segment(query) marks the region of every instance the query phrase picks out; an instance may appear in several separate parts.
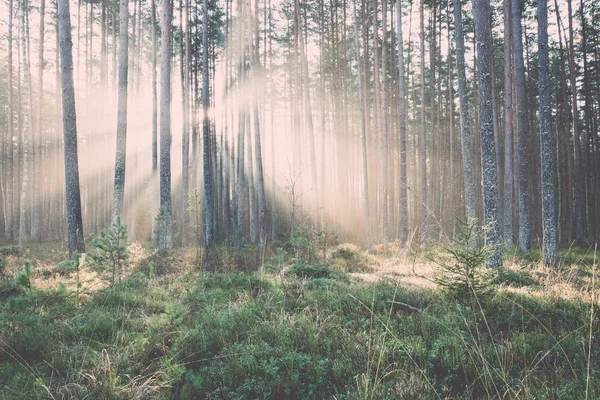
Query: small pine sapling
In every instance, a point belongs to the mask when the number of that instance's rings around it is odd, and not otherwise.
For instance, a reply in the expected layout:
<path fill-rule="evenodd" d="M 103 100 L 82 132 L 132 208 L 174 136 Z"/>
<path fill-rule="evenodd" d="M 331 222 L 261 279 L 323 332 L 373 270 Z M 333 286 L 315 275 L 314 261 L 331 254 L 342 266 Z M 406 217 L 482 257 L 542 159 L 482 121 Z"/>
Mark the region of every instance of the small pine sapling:
<path fill-rule="evenodd" d="M 111 272 L 111 287 L 114 285 L 117 275 L 120 283 L 124 267 L 130 263 L 129 258 L 130 257 L 127 239 L 127 225 L 121 223 L 119 217 L 109 230 L 103 231 L 97 236 L 93 237 L 92 242 L 92 246 L 96 251 L 89 254 L 93 264 L 101 269 L 108 268 Z"/>
<path fill-rule="evenodd" d="M 484 235 L 484 229 L 475 223 L 465 223 L 458 238 L 443 247 L 445 257 L 432 260 L 441 267 L 433 280 L 447 291 L 453 298 L 466 299 L 475 296 L 484 296 L 490 294 L 494 288 L 494 275 L 486 266 L 486 259 L 494 253 L 494 248 L 490 246 L 472 246 L 473 241 L 481 239 Z"/>
<path fill-rule="evenodd" d="M 28 290 L 31 295 L 32 289 L 31 282 L 30 278 L 32 274 L 32 265 L 31 261 L 27 260 L 24 263 L 24 270 L 19 272 L 18 273 L 15 278 L 15 285 L 28 289 Z"/>

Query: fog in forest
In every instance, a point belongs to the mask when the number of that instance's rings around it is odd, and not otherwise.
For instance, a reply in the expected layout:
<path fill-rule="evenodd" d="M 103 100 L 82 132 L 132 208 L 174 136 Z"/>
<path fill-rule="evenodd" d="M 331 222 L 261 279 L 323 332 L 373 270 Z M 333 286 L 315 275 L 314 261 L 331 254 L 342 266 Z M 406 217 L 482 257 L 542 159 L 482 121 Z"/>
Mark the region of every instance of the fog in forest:
<path fill-rule="evenodd" d="M 434 242 L 452 238 L 466 217 L 497 226 L 501 243 L 525 245 L 541 246 L 543 227 L 541 150 L 538 107 L 539 53 L 536 17 L 530 4 L 522 19 L 525 92 L 520 104 L 513 35 L 502 18 L 510 5 L 494 2 L 490 8 L 491 56 L 491 102 L 496 180 L 493 219 L 486 212 L 486 139 L 481 131 L 480 86 L 472 5 L 462 4 L 463 64 L 457 60 L 456 2 L 416 3 L 348 1 L 268 2 L 175 1 L 171 6 L 170 103 L 163 109 L 164 4 L 138 0 L 127 2 L 125 20 L 117 2 L 70 2 L 70 15 L 83 231 L 85 238 L 111 226 L 114 192 L 121 26 L 126 21 L 128 54 L 125 176 L 122 218 L 131 240 L 151 242 L 159 209 L 160 174 L 169 174 L 173 240 L 180 246 L 205 242 L 207 196 L 211 198 L 211 223 L 217 242 L 242 241 L 257 243 L 261 235 L 271 241 L 287 237 L 296 229 L 322 230 L 363 246 Z M 65 177 L 56 2 L 5 0 L 1 5 L 2 38 L 0 84 L 2 147 L 2 229 L 11 239 L 52 241 L 66 238 Z M 597 106 L 599 89 L 596 17 L 600 12 L 592 2 L 576 6 L 591 15 L 587 22 L 578 14 L 567 21 L 571 4 L 561 0 L 549 7 L 550 88 L 554 193 L 552 197 L 559 243 L 597 240 L 596 175 L 591 172 L 598 166 Z M 162 134 L 169 136 L 170 166 L 162 163 Z M 161 121 L 166 109 L 170 110 L 169 132 L 163 132 Z M 528 214 L 527 233 L 521 232 L 520 214 Z M 461 70 L 466 79 L 463 105 L 459 77 Z M 473 201 L 472 215 L 468 215 L 466 198 Z M 528 158 L 527 170 L 521 173 L 522 157 Z M 522 204 L 518 191 L 529 193 Z M 402 60 L 397 44 L 402 34 Z M 474 185 L 468 193 L 465 177 Z M 577 124 L 571 122 L 578 105 Z M 472 169 L 465 174 L 467 156 Z M 157 138 L 153 153 L 153 131 Z"/>

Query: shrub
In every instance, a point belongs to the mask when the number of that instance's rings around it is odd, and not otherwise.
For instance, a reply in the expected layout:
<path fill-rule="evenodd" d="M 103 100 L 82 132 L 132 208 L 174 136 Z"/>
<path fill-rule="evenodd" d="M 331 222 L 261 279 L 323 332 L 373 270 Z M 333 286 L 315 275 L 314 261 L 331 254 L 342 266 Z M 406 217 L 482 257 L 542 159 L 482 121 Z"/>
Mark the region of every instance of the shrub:
<path fill-rule="evenodd" d="M 480 239 L 483 235 L 483 229 L 475 223 L 467 223 L 463 228 L 457 239 L 442 248 L 447 257 L 432 260 L 439 265 L 440 269 L 434 278 L 435 283 L 444 288 L 448 294 L 458 299 L 469 298 L 473 296 L 483 296 L 490 293 L 494 288 L 494 275 L 485 266 L 486 260 L 493 252 L 493 248 L 489 246 L 471 246 L 475 239 Z"/>
<path fill-rule="evenodd" d="M 120 282 L 124 266 L 129 265 L 129 252 L 127 240 L 127 226 L 121 223 L 118 217 L 117 221 L 113 223 L 112 228 L 108 230 L 100 232 L 99 236 L 92 237 L 92 246 L 96 252 L 89 254 L 92 261 L 98 268 L 111 270 L 111 285 L 113 287 L 117 274 Z"/>
<path fill-rule="evenodd" d="M 63 276 L 65 276 L 73 272 L 76 272 L 78 268 L 78 257 L 76 257 L 72 260 L 65 260 L 60 262 L 54 267 L 53 271 L 57 274 Z"/>
<path fill-rule="evenodd" d="M 16 245 L 10 245 L 6 246 L 0 246 L 0 255 L 6 256 L 9 255 L 13 255 L 17 256 L 23 254 L 23 247 Z"/>
<path fill-rule="evenodd" d="M 495 283 L 498 284 L 516 287 L 532 286 L 537 284 L 536 280 L 534 279 L 528 271 L 513 270 L 513 269 L 502 267 L 497 270 L 497 274 L 494 280 Z"/>
<path fill-rule="evenodd" d="M 30 279 L 32 272 L 32 265 L 30 260 L 26 260 L 24 264 L 24 268 L 22 271 L 18 272 L 15 278 L 15 285 L 28 289 L 31 294 L 31 283 Z"/>
<path fill-rule="evenodd" d="M 336 248 L 336 249 L 331 255 L 330 265 L 334 268 L 342 271 L 351 273 L 354 272 L 370 272 L 371 270 L 366 259 L 356 246 L 349 244 L 342 244 Z"/>

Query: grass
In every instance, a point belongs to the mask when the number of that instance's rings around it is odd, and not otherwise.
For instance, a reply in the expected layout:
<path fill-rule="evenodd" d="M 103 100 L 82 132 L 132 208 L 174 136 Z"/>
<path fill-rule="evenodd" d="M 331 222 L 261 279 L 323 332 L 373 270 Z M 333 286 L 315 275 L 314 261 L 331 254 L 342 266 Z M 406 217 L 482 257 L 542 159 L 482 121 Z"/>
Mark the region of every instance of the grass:
<path fill-rule="evenodd" d="M 509 268 L 498 274 L 497 283 L 505 288 L 488 298 L 460 299 L 448 297 L 440 290 L 405 284 L 385 277 L 369 284 L 343 271 L 354 267 L 340 266 L 338 260 L 364 260 L 357 250 L 345 248 L 329 258 L 337 262 L 313 265 L 288 257 L 283 272 L 257 269 L 245 253 L 232 253 L 223 264 L 222 272 L 202 273 L 193 267 L 194 252 L 181 250 L 137 257 L 122 283 L 110 288 L 99 286 L 78 302 L 73 285 L 42 286 L 42 270 L 66 280 L 72 272 L 45 268 L 40 249 L 31 249 L 26 255 L 36 254 L 39 265 L 34 269 L 31 293 L 7 280 L 0 282 L 0 396 L 4 399 L 38 398 L 71 399 L 197 399 L 311 399 L 568 398 L 600 398 L 600 381 L 596 378 L 600 365 L 599 339 L 592 334 L 598 330 L 598 309 L 590 307 L 589 295 L 569 298 L 543 293 L 547 280 L 535 274 L 535 266 Z M 235 259 L 247 260 L 239 271 L 231 266 Z M 591 273 L 590 267 L 584 264 L 578 267 Z M 589 277 L 581 275 L 581 285 Z M 537 294 L 521 291 L 526 287 Z"/>

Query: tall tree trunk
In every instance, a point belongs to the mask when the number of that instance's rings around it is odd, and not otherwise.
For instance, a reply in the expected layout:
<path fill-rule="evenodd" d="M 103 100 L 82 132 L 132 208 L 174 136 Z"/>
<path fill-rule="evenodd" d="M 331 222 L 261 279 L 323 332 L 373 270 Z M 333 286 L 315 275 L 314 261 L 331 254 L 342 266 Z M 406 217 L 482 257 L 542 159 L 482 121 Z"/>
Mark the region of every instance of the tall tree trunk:
<path fill-rule="evenodd" d="M 425 112 L 425 39 L 424 16 L 424 0 L 420 0 L 420 54 L 421 92 L 420 119 L 419 152 L 419 156 L 421 188 L 421 195 L 419 200 L 421 204 L 421 237 L 425 239 L 427 231 L 427 180 L 426 148 Z"/>
<path fill-rule="evenodd" d="M 158 115 L 157 92 L 157 49 L 156 4 L 155 0 L 151 0 L 152 47 L 152 52 L 151 56 L 152 62 L 152 144 L 152 173 L 151 177 L 152 183 L 152 208 L 151 212 L 152 226 L 152 244 L 157 247 L 158 244 L 157 220 L 154 217 L 158 210 L 158 193 L 157 182 L 158 160 Z"/>
<path fill-rule="evenodd" d="M 543 243 L 543 257 L 545 266 L 553 266 L 556 260 L 556 222 L 555 211 L 554 168 L 553 141 L 551 129 L 550 79 L 548 48 L 548 31 L 547 0 L 538 0 L 538 42 L 539 64 L 539 85 L 540 107 L 540 124 L 542 179 Z"/>
<path fill-rule="evenodd" d="M 203 0 L 203 22 L 204 30 L 202 40 L 203 49 L 202 53 L 203 71 L 203 77 L 202 81 L 203 85 L 202 91 L 203 117 L 203 165 L 204 187 L 204 217 L 205 247 L 209 250 L 214 240 L 215 220 L 213 193 L 213 189 L 210 147 L 210 123 L 208 111 L 210 105 L 209 92 L 209 77 L 208 73 L 209 69 L 208 60 L 208 32 L 209 28 L 208 9 L 208 4 L 207 0 Z"/>
<path fill-rule="evenodd" d="M 83 238 L 83 228 L 79 179 L 79 173 L 77 139 L 75 96 L 73 82 L 73 69 L 70 13 L 68 0 L 58 0 L 61 71 L 62 102 L 63 116 L 64 161 L 65 165 L 66 198 L 67 230 L 67 237 L 69 256 L 77 252 L 82 253 L 86 251 Z"/>
<path fill-rule="evenodd" d="M 313 217 L 313 226 L 316 230 L 319 226 L 320 217 L 319 200 L 319 189 L 317 179 L 317 171 L 315 143 L 313 118 L 310 91 L 310 85 L 307 56 L 305 50 L 303 28 L 302 29 L 299 0 L 294 0 L 295 8 L 296 22 L 298 26 L 301 64 L 302 80 L 305 88 L 304 93 L 304 104 L 306 115 L 307 128 L 309 137 L 309 151 L 311 167 L 311 174 Z"/>
<path fill-rule="evenodd" d="M 13 119 L 14 115 L 13 102 L 13 25 L 13 0 L 9 0 L 8 5 L 8 61 L 7 82 L 8 86 L 7 117 L 7 132 L 9 148 L 7 150 L 7 163 L 6 168 L 8 172 L 7 189 L 7 200 L 6 204 L 7 212 L 7 216 L 5 226 L 5 234 L 12 240 L 14 237 L 14 215 L 13 211 L 15 202 L 13 189 L 14 185 L 13 170 L 14 159 L 13 155 L 14 151 L 14 134 Z"/>
<path fill-rule="evenodd" d="M 486 262 L 487 267 L 496 268 L 502 266 L 502 254 L 500 244 L 500 228 L 498 224 L 498 187 L 496 150 L 494 137 L 492 101 L 493 91 L 492 71 L 493 65 L 493 48 L 490 21 L 490 8 L 487 0 L 473 0 L 473 9 L 475 24 L 475 30 L 477 46 L 477 64 L 479 83 L 479 99 L 482 165 L 484 196 L 484 213 L 486 229 L 485 234 L 486 246 L 493 246 L 493 253 Z"/>
<path fill-rule="evenodd" d="M 23 73 L 23 81 L 21 94 L 22 120 L 22 136 L 23 140 L 22 153 L 22 177 L 20 207 L 19 238 L 19 244 L 22 245 L 26 238 L 26 231 L 27 213 L 30 203 L 28 194 L 30 160 L 31 150 L 31 126 L 30 122 L 31 116 L 30 90 L 31 76 L 27 45 L 28 41 L 26 31 L 28 16 L 28 5 L 26 0 L 22 0 L 21 7 L 21 53 Z"/>
<path fill-rule="evenodd" d="M 160 104 L 160 196 L 159 227 L 159 248 L 164 249 L 169 249 L 173 248 L 172 226 L 171 187 L 171 114 L 170 110 L 171 106 L 171 61 L 172 43 L 171 39 L 172 29 L 172 5 L 171 0 L 163 0 L 161 6 L 162 10 L 161 29 L 162 34 L 161 47 L 161 81 Z"/>
<path fill-rule="evenodd" d="M 579 122 L 576 73 L 575 58 L 574 36 L 573 29 L 572 4 L 572 0 L 567 0 L 568 8 L 569 32 L 569 69 L 570 75 L 572 115 L 573 127 L 574 159 L 575 157 L 574 189 L 575 193 L 574 198 L 575 222 L 575 240 L 580 245 L 583 241 L 584 230 L 583 227 L 584 223 L 583 218 L 584 218 L 583 183 L 584 182 L 583 175 L 584 174 L 581 150 L 581 136 Z"/>
<path fill-rule="evenodd" d="M 467 223 L 472 225 L 476 218 L 476 208 L 475 189 L 473 171 L 473 166 L 468 106 L 467 89 L 465 69 L 465 56 L 464 39 L 462 17 L 462 9 L 461 0 L 454 0 L 455 37 L 456 45 L 457 70 L 459 95 L 462 153 L 465 211 Z M 472 239 L 471 245 L 476 244 L 476 239 Z"/>
<path fill-rule="evenodd" d="M 31 234 L 33 240 L 37 242 L 41 242 L 42 236 L 41 200 L 44 192 L 42 186 L 41 153 L 42 149 L 43 119 L 43 97 L 44 51 L 44 32 L 45 0 L 41 0 L 40 5 L 39 47 L 38 58 L 38 101 L 36 134 L 33 140 L 33 183 Z"/>
<path fill-rule="evenodd" d="M 406 117 L 405 90 L 405 79 L 403 45 L 403 31 L 401 0 L 397 0 L 397 32 L 398 62 L 399 106 L 400 121 L 399 132 L 400 175 L 400 179 L 399 186 L 400 194 L 399 198 L 400 206 L 399 212 L 400 216 L 399 238 L 402 246 L 406 245 L 408 237 L 407 194 L 407 179 L 406 144 Z"/>
<path fill-rule="evenodd" d="M 512 12 L 513 38 L 516 76 L 516 90 L 518 153 L 518 203 L 519 225 L 518 246 L 520 251 L 525 252 L 529 250 L 531 245 L 530 209 L 531 203 L 529 190 L 528 169 L 528 136 L 526 118 L 525 77 L 523 54 L 521 12 L 522 0 L 512 0 Z"/>
<path fill-rule="evenodd" d="M 504 91 L 503 95 L 504 105 L 504 211 L 504 224 L 502 234 L 504 245 L 508 251 L 512 250 L 513 244 L 513 207 L 513 187 L 512 183 L 513 177 L 513 111 L 512 106 L 513 102 L 512 95 L 513 78 L 512 69 L 512 43 L 511 0 L 504 0 Z"/>
<path fill-rule="evenodd" d="M 358 21 L 356 11 L 356 0 L 353 1 L 354 10 L 356 59 L 358 67 L 359 95 L 360 101 L 361 127 L 362 171 L 364 212 L 365 220 L 365 232 L 367 251 L 371 251 L 372 244 L 371 240 L 370 221 L 369 196 L 368 162 L 367 157 L 366 123 L 366 107 L 365 91 L 363 87 L 363 68 L 360 50 L 359 36 Z"/>
<path fill-rule="evenodd" d="M 118 101 L 117 124 L 117 133 L 113 198 L 112 207 L 112 218 L 113 222 L 122 217 L 125 185 L 126 156 L 127 116 L 128 78 L 128 42 L 129 38 L 128 29 L 128 21 L 129 17 L 128 8 L 129 0 L 120 0 L 120 14 L 119 46 L 118 85 Z"/>
<path fill-rule="evenodd" d="M 190 34 L 189 0 L 185 0 L 185 6 L 182 7 L 183 0 L 180 0 L 180 18 L 182 14 L 181 9 L 183 7 L 183 18 L 181 18 L 181 27 L 182 33 L 180 50 L 181 52 L 181 73 L 182 99 L 181 103 L 182 109 L 182 203 L 181 233 L 182 245 L 187 246 L 189 242 L 188 231 L 188 216 L 187 205 L 189 194 L 189 172 L 190 168 L 189 161 L 189 142 L 190 144 L 189 135 L 190 130 L 189 117 L 189 72 L 191 60 L 190 59 L 190 43 L 188 39 Z"/>
<path fill-rule="evenodd" d="M 383 30 L 382 34 L 381 81 L 381 124 L 380 128 L 381 138 L 380 144 L 381 168 L 381 232 L 381 240 L 385 249 L 388 244 L 388 203 L 389 199 L 388 188 L 388 136 L 388 129 L 387 82 L 387 59 L 386 55 L 387 37 L 387 0 L 382 0 L 382 26 Z"/>
<path fill-rule="evenodd" d="M 257 218 L 259 246 L 261 253 L 266 247 L 266 207 L 264 181 L 262 155 L 261 143 L 260 126 L 258 103 L 259 99 L 258 92 L 258 85 L 257 85 L 259 65 L 258 58 L 252 48 L 250 52 L 253 72 L 252 86 L 253 100 L 254 143 L 255 147 L 254 152 L 256 167 L 256 181 L 257 209 L 258 213 Z M 255 32 L 258 43 L 259 36 L 258 27 Z M 250 13 L 248 18 L 252 18 Z M 258 18 L 255 23 L 258 24 Z M 317 169 L 315 164 L 314 169 Z"/>

